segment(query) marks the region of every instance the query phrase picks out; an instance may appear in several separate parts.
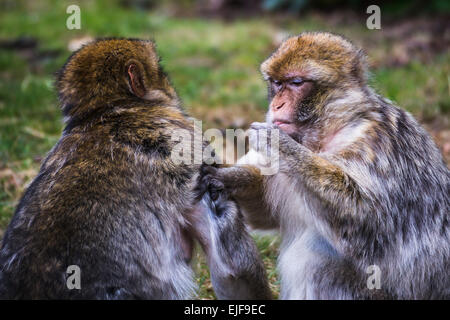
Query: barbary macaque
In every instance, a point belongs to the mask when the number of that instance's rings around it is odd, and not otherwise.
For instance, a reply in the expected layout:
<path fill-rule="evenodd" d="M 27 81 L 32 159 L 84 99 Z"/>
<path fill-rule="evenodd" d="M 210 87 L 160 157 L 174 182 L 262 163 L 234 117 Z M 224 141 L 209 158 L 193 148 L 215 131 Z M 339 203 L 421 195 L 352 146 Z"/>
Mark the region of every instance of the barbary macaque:
<path fill-rule="evenodd" d="M 282 240 L 279 259 L 282 299 L 450 299 L 450 231 L 449 226 L 450 200 L 450 174 L 440 152 L 428 134 L 410 114 L 374 92 L 367 82 L 368 69 L 364 52 L 342 36 L 319 32 L 306 32 L 286 40 L 260 67 L 268 86 L 269 107 L 265 123 L 254 123 L 249 131 L 250 145 L 256 146 L 236 166 L 227 168 L 209 168 L 203 180 L 206 185 L 221 184 L 242 209 L 248 223 L 255 228 L 280 230 Z M 262 175 L 259 163 L 254 160 L 267 150 L 260 138 L 263 131 L 268 137 L 273 130 L 279 130 L 279 171 L 272 175 Z M 378 270 L 379 286 L 371 283 L 372 270 Z"/>
<path fill-rule="evenodd" d="M 266 288 L 268 283 L 252 240 L 245 234 L 234 203 L 224 198 L 210 200 L 208 191 L 199 196 L 196 187 L 201 164 L 175 162 L 171 156 L 176 143 L 171 134 L 178 130 L 185 130 L 192 136 L 194 132 L 193 122 L 182 109 L 179 98 L 160 65 L 153 42 L 134 39 L 103 39 L 88 44 L 72 55 L 58 75 L 57 86 L 60 101 L 65 120 L 65 127 L 61 138 L 46 157 L 37 176 L 25 192 L 6 231 L 0 252 L 0 299 L 185 299 L 194 297 L 195 287 L 190 262 L 194 238 L 200 234 L 191 223 L 192 218 L 220 211 L 225 217 L 209 221 L 208 226 L 197 226 L 203 230 L 211 228 L 214 238 L 200 240 L 207 254 L 213 279 L 218 279 L 218 297 L 237 298 L 270 297 L 262 292 L 251 292 L 252 286 Z M 237 260 L 223 258 L 224 252 L 212 252 L 230 246 L 236 249 Z M 246 273 L 247 269 L 258 272 L 251 283 L 232 278 Z M 221 228 L 227 231 L 227 235 L 222 235 Z M 70 282 L 78 275 L 78 281 Z"/>

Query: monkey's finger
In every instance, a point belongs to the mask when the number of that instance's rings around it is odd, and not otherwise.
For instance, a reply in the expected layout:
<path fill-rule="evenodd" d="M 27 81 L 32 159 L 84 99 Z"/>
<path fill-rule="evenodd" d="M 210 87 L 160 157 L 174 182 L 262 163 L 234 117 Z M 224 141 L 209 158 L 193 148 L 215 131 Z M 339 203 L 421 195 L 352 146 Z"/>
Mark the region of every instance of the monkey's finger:
<path fill-rule="evenodd" d="M 208 165 L 203 165 L 200 170 L 201 177 L 209 174 L 214 175 L 217 173 L 218 168 Z"/>
<path fill-rule="evenodd" d="M 209 189 L 213 188 L 218 189 L 224 189 L 224 183 L 219 180 L 216 176 L 211 174 L 206 174 L 208 175 L 203 176 L 200 181 L 200 184 L 209 190 Z"/>
<path fill-rule="evenodd" d="M 222 191 L 225 187 L 224 183 L 214 178 L 209 181 L 208 188 L 210 192 L 213 191 Z"/>
<path fill-rule="evenodd" d="M 258 130 L 263 129 L 267 129 L 268 127 L 267 123 L 257 122 L 253 122 L 250 127 L 251 129 Z"/>
<path fill-rule="evenodd" d="M 265 155 L 268 155 L 269 150 L 271 146 L 271 136 L 270 131 L 262 130 L 257 130 L 251 129 L 248 131 L 249 143 L 249 147 L 254 150 Z"/>

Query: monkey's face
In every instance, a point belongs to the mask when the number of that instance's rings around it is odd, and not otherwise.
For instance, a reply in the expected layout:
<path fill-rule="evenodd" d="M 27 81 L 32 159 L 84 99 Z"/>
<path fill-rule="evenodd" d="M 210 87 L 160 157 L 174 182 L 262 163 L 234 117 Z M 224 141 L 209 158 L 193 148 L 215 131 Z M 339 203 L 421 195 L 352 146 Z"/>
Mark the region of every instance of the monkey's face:
<path fill-rule="evenodd" d="M 308 120 L 312 115 L 312 110 L 311 99 L 315 86 L 314 82 L 301 76 L 300 74 L 291 74 L 281 78 L 268 78 L 268 84 L 269 98 L 270 102 L 267 114 L 267 122 L 275 124 L 282 130 L 288 134 L 293 135 L 298 132 L 299 126 L 304 121 Z"/>
<path fill-rule="evenodd" d="M 261 66 L 261 71 L 268 84 L 269 109 L 267 115 L 267 122 L 276 124 L 284 131 L 294 138 L 298 134 L 305 122 L 314 118 L 314 116 L 320 114 L 321 104 L 332 90 L 345 88 L 345 86 L 358 85 L 365 82 L 364 76 L 366 68 L 363 53 L 351 43 L 342 37 L 326 33 L 304 33 L 298 36 L 287 39 Z"/>

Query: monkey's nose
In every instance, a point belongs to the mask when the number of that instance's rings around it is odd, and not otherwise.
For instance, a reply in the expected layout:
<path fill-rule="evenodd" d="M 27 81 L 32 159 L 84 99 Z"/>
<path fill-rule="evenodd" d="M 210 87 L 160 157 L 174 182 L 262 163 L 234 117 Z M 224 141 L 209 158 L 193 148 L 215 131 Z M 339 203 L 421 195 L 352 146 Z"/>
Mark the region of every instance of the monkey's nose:
<path fill-rule="evenodd" d="M 280 109 L 285 105 L 285 102 L 283 102 L 283 103 L 277 106 L 275 106 L 275 110 L 279 110 Z"/>

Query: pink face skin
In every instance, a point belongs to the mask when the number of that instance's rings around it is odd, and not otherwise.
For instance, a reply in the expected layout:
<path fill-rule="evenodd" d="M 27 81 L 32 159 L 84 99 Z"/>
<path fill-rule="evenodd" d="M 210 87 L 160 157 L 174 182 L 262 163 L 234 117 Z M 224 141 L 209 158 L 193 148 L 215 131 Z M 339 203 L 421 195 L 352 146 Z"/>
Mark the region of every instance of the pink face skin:
<path fill-rule="evenodd" d="M 271 122 L 279 127 L 281 130 L 290 135 L 294 134 L 299 131 L 297 115 L 297 109 L 302 100 L 308 96 L 313 88 L 313 83 L 309 81 L 306 81 L 298 75 L 292 75 L 283 79 L 269 79 L 271 88 L 274 95 L 270 104 L 267 116 L 267 122 Z"/>

